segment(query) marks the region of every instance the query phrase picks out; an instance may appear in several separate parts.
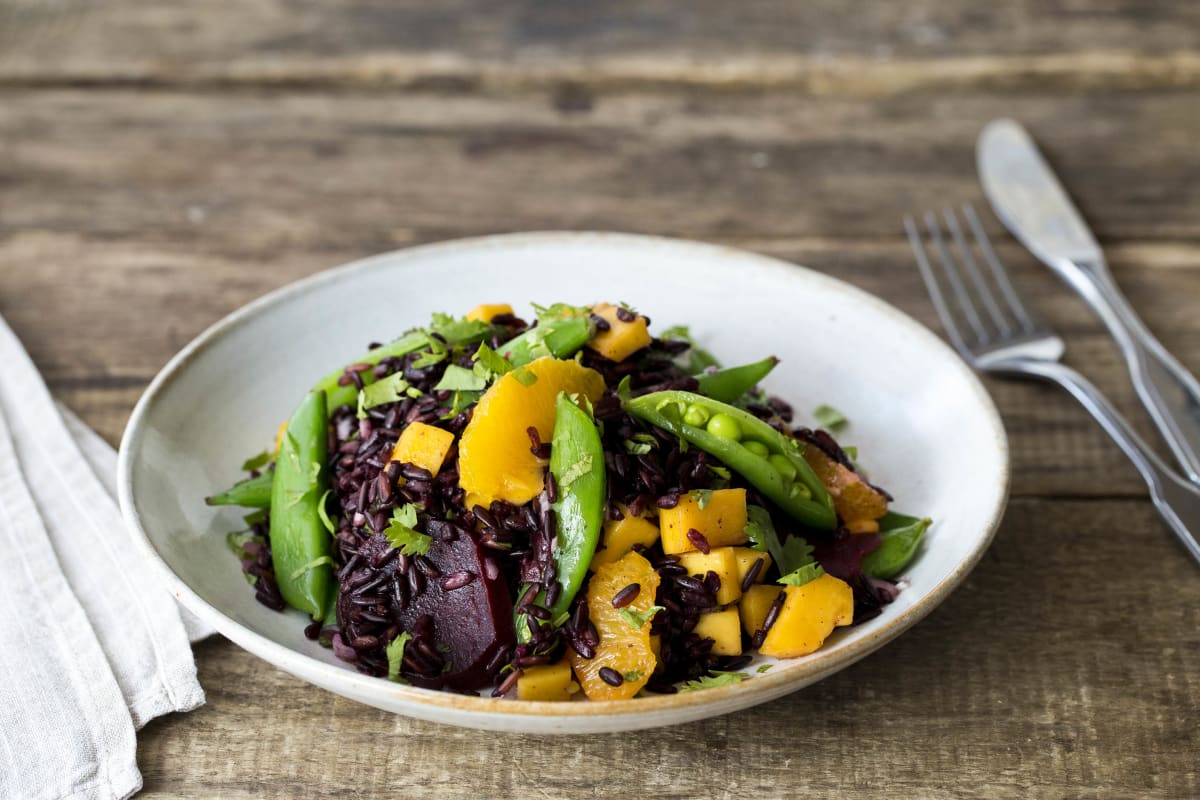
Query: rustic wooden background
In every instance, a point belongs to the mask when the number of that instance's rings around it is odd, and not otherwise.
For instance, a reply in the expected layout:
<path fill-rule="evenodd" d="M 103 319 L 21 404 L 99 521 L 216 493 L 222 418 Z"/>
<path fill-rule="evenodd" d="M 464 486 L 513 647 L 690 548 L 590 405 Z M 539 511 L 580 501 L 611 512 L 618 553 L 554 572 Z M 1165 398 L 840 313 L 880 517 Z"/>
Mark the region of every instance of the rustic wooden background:
<path fill-rule="evenodd" d="M 420 242 L 491 232 L 560 228 L 633 230 L 735 244 L 812 266 L 864 287 L 934 325 L 898 222 L 904 212 L 980 197 L 974 171 L 974 136 L 989 118 L 1012 115 L 1033 130 L 1098 232 L 1120 283 L 1167 346 L 1200 371 L 1200 5 L 1192 0 L 765 1 L 518 2 L 379 0 L 0 0 L 0 307 L 60 396 L 114 443 L 137 396 L 163 362 L 205 326 L 267 290 L 351 258 Z M 584 738 L 496 735 L 409 721 L 354 704 L 292 679 L 218 638 L 197 648 L 207 707 L 151 724 L 140 737 L 146 797 L 325 797 L 640 798 L 644 797 L 1189 798 L 1200 794 L 1200 575 L 1154 514 L 1135 471 L 1066 395 L 1037 385 L 989 382 L 1010 431 L 1015 471 L 1011 508 L 993 547 L 968 582 L 925 622 L 880 653 L 773 706 L 666 730 Z M 1068 341 L 1069 357 L 1146 427 L 1115 351 L 1092 316 L 992 222 L 1003 256 Z"/>

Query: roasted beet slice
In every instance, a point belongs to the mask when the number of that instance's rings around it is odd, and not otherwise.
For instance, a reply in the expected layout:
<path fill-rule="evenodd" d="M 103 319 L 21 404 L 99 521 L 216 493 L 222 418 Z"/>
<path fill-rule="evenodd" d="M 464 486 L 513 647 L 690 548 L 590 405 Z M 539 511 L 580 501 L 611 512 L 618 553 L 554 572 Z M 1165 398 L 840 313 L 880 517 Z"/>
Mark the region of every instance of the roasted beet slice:
<path fill-rule="evenodd" d="M 420 617 L 427 614 L 433 616 L 435 640 L 446 654 L 450 667 L 434 684 L 456 689 L 476 689 L 490 684 L 492 679 L 486 668 L 496 660 L 498 651 L 510 649 L 515 645 L 510 591 L 498 567 L 467 530 L 448 523 L 434 523 L 429 527 L 434 540 L 426 555 L 437 569 L 439 575 L 427 578 L 425 588 L 398 616 L 404 630 L 412 630 Z"/>

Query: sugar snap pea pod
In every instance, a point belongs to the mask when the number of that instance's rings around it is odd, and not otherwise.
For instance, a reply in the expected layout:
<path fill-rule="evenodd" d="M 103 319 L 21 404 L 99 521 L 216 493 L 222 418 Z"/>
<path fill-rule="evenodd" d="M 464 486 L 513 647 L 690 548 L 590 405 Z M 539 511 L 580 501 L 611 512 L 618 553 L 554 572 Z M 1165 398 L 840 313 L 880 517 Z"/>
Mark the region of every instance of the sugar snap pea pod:
<path fill-rule="evenodd" d="M 801 445 L 793 439 L 780 433 L 765 422 L 738 408 L 695 393 L 679 391 L 661 391 L 622 401 L 627 412 L 649 423 L 672 433 L 716 457 L 737 472 L 794 519 L 811 527 L 829 529 L 836 527 L 836 515 L 832 499 L 802 455 Z"/>
<path fill-rule="evenodd" d="M 863 559 L 861 566 L 865 573 L 875 578 L 889 579 L 897 576 L 907 567 L 915 555 L 924 533 L 931 524 L 931 520 L 927 518 L 919 518 L 888 511 L 879 521 L 881 538 L 881 545 Z"/>
<path fill-rule="evenodd" d="M 700 373 L 696 377 L 699 384 L 699 393 L 718 401 L 732 403 L 744 395 L 768 375 L 779 362 L 778 358 L 771 356 L 760 361 L 738 366 Z"/>
<path fill-rule="evenodd" d="M 551 355 L 557 358 L 566 358 L 572 356 L 588 342 L 595 332 L 594 323 L 585 315 L 559 318 L 549 318 L 539 321 L 538 325 L 506 343 L 499 348 L 499 352 L 507 358 L 514 367 L 523 366 L 543 356 Z"/>
<path fill-rule="evenodd" d="M 556 537 L 554 551 L 558 595 L 549 608 L 552 622 L 562 619 L 585 579 L 600 536 L 605 510 L 606 479 L 604 453 L 599 433 L 590 415 L 564 394 L 558 394 L 549 469 L 555 483 L 557 498 L 553 505 Z M 516 619 L 516 630 L 523 641 L 529 637 L 528 625 L 519 613 Z M 543 591 L 534 601 L 544 606 L 546 597 Z"/>
<path fill-rule="evenodd" d="M 269 508 L 271 503 L 273 472 L 265 472 L 257 477 L 242 480 L 225 491 L 206 498 L 206 504 L 216 506 L 231 505 L 252 508 Z"/>
<path fill-rule="evenodd" d="M 328 486 L 327 451 L 328 418 L 325 393 L 312 392 L 307 395 L 289 420 L 276 462 L 271 499 L 270 538 L 277 582 L 284 600 L 290 605 L 307 613 L 315 619 L 324 619 L 333 600 L 334 580 L 331 555 L 332 541 L 317 509 Z"/>

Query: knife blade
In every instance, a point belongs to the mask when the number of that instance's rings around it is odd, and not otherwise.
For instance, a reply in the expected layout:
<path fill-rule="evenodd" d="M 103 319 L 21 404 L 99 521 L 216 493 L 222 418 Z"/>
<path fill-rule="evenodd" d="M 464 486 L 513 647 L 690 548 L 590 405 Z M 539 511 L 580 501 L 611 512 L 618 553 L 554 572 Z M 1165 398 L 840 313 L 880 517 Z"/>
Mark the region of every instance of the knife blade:
<path fill-rule="evenodd" d="M 1011 118 L 989 122 L 980 135 L 977 148 L 977 165 L 984 191 L 999 218 L 1022 243 L 1041 260 L 1051 265 L 1063 259 L 1077 263 L 1103 264 L 1103 257 L 1098 244 L 1084 220 L 1025 129 Z"/>

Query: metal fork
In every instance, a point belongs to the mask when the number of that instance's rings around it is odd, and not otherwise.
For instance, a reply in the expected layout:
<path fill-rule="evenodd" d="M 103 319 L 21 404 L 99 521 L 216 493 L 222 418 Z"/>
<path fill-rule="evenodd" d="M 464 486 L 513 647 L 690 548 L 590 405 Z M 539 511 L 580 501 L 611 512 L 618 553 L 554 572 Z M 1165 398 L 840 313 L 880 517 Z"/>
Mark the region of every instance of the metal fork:
<path fill-rule="evenodd" d="M 936 274 L 916 220 L 905 216 L 904 225 L 921 273 L 938 314 L 953 345 L 968 363 L 981 372 L 1034 377 L 1057 383 L 1071 393 L 1090 412 L 1128 456 L 1144 478 L 1159 513 L 1192 556 L 1200 563 L 1200 542 L 1191 531 L 1200 531 L 1200 490 L 1172 469 L 1149 447 L 1095 386 L 1073 369 L 1059 362 L 1065 348 L 1061 337 L 1036 320 L 1018 294 L 993 249 L 972 206 L 964 205 L 961 212 L 972 232 L 969 239 L 953 210 L 943 210 L 941 220 L 931 211 L 922 217 L 932 252 L 941 266 L 941 278 Z M 943 235 L 943 223 L 950 237 Z"/>

